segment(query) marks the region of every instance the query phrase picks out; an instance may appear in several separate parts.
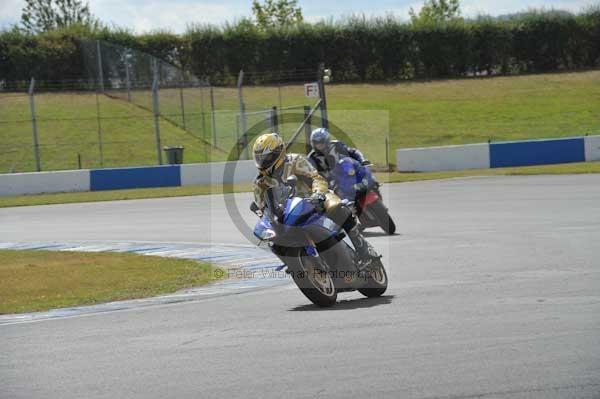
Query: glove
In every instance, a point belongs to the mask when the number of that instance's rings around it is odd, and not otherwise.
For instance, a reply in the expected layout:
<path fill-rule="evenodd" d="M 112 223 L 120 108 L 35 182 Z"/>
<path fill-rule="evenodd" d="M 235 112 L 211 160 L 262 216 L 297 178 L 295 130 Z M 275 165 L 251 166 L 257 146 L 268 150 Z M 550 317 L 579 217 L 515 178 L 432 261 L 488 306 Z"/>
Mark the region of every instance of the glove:
<path fill-rule="evenodd" d="M 311 202 L 320 213 L 324 210 L 324 206 L 326 199 L 325 195 L 321 193 L 313 193 L 310 199 Z"/>

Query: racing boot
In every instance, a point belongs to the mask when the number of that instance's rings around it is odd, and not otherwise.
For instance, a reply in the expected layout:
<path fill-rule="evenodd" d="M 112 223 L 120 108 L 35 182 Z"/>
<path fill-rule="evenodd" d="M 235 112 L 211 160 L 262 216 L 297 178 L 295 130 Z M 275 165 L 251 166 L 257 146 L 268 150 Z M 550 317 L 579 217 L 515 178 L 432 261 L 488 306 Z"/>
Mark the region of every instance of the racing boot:
<path fill-rule="evenodd" d="M 380 254 L 379 256 L 374 249 L 364 238 L 360 232 L 359 225 L 355 225 L 354 227 L 347 232 L 350 239 L 355 247 L 358 260 L 357 264 L 358 264 L 359 273 L 364 273 L 374 259 L 380 258 Z"/>

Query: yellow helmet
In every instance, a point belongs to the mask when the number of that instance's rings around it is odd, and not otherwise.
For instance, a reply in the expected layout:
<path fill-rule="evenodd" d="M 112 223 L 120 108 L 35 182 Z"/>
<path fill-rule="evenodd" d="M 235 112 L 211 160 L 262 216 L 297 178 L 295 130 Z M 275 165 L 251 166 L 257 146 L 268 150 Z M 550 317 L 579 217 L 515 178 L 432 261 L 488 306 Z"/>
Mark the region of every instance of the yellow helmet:
<path fill-rule="evenodd" d="M 253 149 L 255 164 L 258 169 L 262 171 L 265 171 L 271 168 L 275 169 L 279 167 L 283 164 L 286 153 L 285 148 L 285 144 L 281 137 L 276 133 L 271 133 L 267 134 L 264 134 L 258 137 L 254 144 Z"/>

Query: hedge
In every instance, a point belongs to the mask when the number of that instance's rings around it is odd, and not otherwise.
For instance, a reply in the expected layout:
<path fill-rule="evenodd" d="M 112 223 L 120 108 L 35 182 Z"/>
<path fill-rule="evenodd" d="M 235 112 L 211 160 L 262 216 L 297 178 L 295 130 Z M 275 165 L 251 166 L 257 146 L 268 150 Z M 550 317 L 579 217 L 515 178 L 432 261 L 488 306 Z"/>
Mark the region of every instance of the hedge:
<path fill-rule="evenodd" d="M 183 35 L 160 32 L 137 36 L 125 30 L 104 29 L 93 31 L 85 27 L 76 27 L 35 35 L 24 34 L 15 29 L 0 32 L 0 82 L 26 81 L 32 76 L 41 81 L 56 81 L 86 78 L 79 38 L 99 39 L 141 50 L 182 66 L 202 78 L 206 77 L 214 84 L 233 83 L 240 68 L 244 68 L 249 79 L 259 83 L 288 78 L 300 79 L 315 70 L 317 62 L 323 62 L 334 71 L 334 79 L 338 82 L 396 81 L 406 79 L 452 78 L 485 75 L 512 74 L 595 68 L 600 65 L 600 8 L 596 7 L 578 14 L 559 12 L 533 12 L 506 19 L 480 18 L 433 25 L 411 25 L 392 18 L 369 19 L 353 17 L 340 22 L 305 24 L 266 31 L 259 30 L 246 20 L 218 27 L 209 25 L 192 27 Z"/>

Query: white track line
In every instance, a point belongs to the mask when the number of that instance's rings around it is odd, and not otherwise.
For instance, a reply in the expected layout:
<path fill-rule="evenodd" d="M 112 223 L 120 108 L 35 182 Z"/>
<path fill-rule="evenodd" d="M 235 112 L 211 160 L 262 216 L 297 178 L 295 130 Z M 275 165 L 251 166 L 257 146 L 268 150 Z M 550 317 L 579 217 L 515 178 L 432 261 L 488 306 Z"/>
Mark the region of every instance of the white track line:
<path fill-rule="evenodd" d="M 0 249 L 69 251 L 88 252 L 127 252 L 146 255 L 195 260 L 206 262 L 225 268 L 231 278 L 200 287 L 188 289 L 170 294 L 155 297 L 113 302 L 95 305 L 58 309 L 42 312 L 0 315 L 0 325 L 28 322 L 86 315 L 190 301 L 232 294 L 247 292 L 284 285 L 290 282 L 286 275 L 275 270 L 282 263 L 274 255 L 262 249 L 248 245 L 180 243 L 148 242 L 135 241 L 127 242 L 74 241 L 70 242 L 0 242 Z"/>

